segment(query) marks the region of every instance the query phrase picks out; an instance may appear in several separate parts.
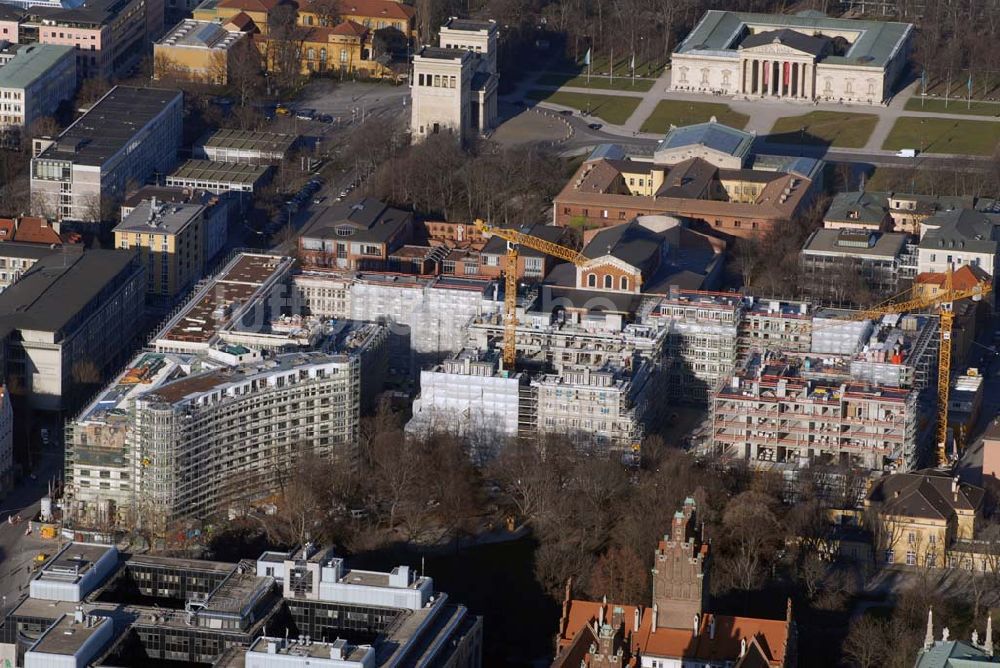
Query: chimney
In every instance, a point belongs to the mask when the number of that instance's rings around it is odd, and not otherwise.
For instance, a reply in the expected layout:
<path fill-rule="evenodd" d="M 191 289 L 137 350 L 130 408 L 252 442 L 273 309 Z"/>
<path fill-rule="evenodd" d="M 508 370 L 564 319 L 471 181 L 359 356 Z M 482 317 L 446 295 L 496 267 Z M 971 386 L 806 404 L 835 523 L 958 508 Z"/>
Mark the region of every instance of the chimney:
<path fill-rule="evenodd" d="M 74 623 L 84 623 L 84 614 L 82 606 L 76 606 L 74 613 Z"/>
<path fill-rule="evenodd" d="M 637 633 L 639 631 L 641 619 L 641 615 L 639 607 L 637 606 L 634 611 L 634 617 L 633 632 Z"/>
<path fill-rule="evenodd" d="M 714 614 L 710 617 L 709 626 L 709 639 L 714 641 L 715 636 L 716 622 Z"/>
<path fill-rule="evenodd" d="M 693 635 L 696 636 L 698 635 L 700 626 L 700 620 L 699 616 L 696 612 L 693 616 Z"/>
<path fill-rule="evenodd" d="M 658 604 L 654 602 L 652 609 L 651 629 L 651 633 L 655 633 L 658 626 Z"/>
<path fill-rule="evenodd" d="M 745 656 L 747 649 L 747 641 L 745 637 L 740 639 L 740 649 L 739 658 L 743 658 Z"/>
<path fill-rule="evenodd" d="M 603 627 L 605 622 L 605 608 L 607 604 L 607 599 L 606 595 L 602 598 L 602 603 L 599 608 L 599 617 L 598 621 L 599 627 Z"/>

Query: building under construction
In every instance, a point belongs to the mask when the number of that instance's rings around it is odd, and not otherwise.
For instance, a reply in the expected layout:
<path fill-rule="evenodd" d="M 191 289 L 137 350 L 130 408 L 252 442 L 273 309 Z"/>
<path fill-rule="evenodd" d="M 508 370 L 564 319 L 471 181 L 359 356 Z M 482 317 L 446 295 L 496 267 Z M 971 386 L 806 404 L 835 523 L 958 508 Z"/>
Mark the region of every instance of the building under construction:
<path fill-rule="evenodd" d="M 845 465 L 873 470 L 910 470 L 918 465 L 928 430 L 920 415 L 917 389 L 881 386 L 840 377 L 825 376 L 815 364 L 807 367 L 799 360 L 755 355 L 750 362 L 713 396 L 712 437 L 717 453 L 747 460 L 753 465 L 762 467 L 783 466 L 795 468 L 811 462 Z"/>

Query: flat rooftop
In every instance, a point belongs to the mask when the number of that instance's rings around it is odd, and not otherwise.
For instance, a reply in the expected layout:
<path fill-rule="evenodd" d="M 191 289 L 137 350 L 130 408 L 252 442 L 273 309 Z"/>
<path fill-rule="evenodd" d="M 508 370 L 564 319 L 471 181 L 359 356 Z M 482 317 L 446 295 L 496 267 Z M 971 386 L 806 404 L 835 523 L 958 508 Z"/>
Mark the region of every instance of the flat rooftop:
<path fill-rule="evenodd" d="M 232 129 L 220 129 L 204 138 L 200 143 L 203 147 L 214 148 L 223 148 L 235 150 L 256 151 L 278 153 L 284 153 L 290 149 L 297 139 L 295 135 L 288 134 L 256 131 L 247 131 Z"/>
<path fill-rule="evenodd" d="M 842 257 L 891 260 L 904 251 L 908 238 L 908 234 L 846 229 L 821 228 L 814 231 L 807 240 L 802 249 L 803 254 Z"/>
<path fill-rule="evenodd" d="M 74 580 L 83 576 L 92 569 L 99 560 L 115 548 L 108 546 L 80 543 L 71 543 L 67 548 L 63 550 L 44 564 L 37 577 L 42 580 L 54 578 L 64 580 L 70 579 Z"/>
<path fill-rule="evenodd" d="M 468 51 L 461 49 L 452 49 L 440 47 L 424 46 L 415 54 L 419 57 L 437 60 L 460 60 L 468 56 Z"/>
<path fill-rule="evenodd" d="M 469 31 L 473 32 L 488 31 L 496 27 L 496 21 L 465 19 L 452 17 L 445 23 L 443 27 L 448 29 L 460 31 Z"/>
<path fill-rule="evenodd" d="M 213 280 L 191 299 L 154 339 L 159 342 L 209 343 L 225 325 L 231 321 L 241 306 L 245 306 L 251 298 L 275 276 L 290 267 L 292 260 L 286 257 L 243 253 L 230 262 Z"/>
<path fill-rule="evenodd" d="M 45 44 L 30 44 L 19 49 L 13 59 L 0 69 L 0 88 L 27 88 L 65 58 L 70 57 L 75 65 L 74 47 L 65 45 Z"/>
<path fill-rule="evenodd" d="M 96 166 L 102 165 L 129 144 L 139 131 L 164 111 L 168 105 L 183 97 L 180 91 L 155 88 L 142 88 L 127 86 L 116 86 L 103 97 L 87 112 L 61 133 L 55 143 L 43 151 L 35 160 L 68 160 L 76 164 Z"/>
<path fill-rule="evenodd" d="M 272 167 L 265 165 L 257 165 L 192 159 L 185 162 L 167 177 L 168 182 L 180 180 L 188 181 L 192 180 L 200 182 L 225 184 L 234 183 L 249 185 L 255 184 L 265 176 Z"/>
<path fill-rule="evenodd" d="M 342 639 L 330 643 L 318 641 L 300 642 L 295 639 L 290 640 L 282 638 L 258 637 L 251 645 L 247 652 L 257 654 L 269 654 L 272 646 L 276 655 L 331 660 L 332 654 L 339 650 L 339 660 L 346 661 L 360 662 L 369 654 L 375 652 L 372 647 L 365 645 L 359 646 L 353 645 Z"/>
<path fill-rule="evenodd" d="M 170 203 L 157 201 L 154 206 L 153 200 L 147 200 L 138 204 L 134 209 L 119 225 L 113 229 L 117 232 L 138 232 L 152 234 L 176 235 L 182 232 L 202 214 L 204 208 L 201 204 L 187 203 Z"/>
<path fill-rule="evenodd" d="M 851 45 L 843 56 L 827 55 L 819 60 L 819 64 L 830 64 L 875 67 L 885 67 L 911 33 L 914 26 L 906 23 L 832 18 L 810 15 L 767 14 L 718 10 L 708 10 L 674 53 L 697 55 L 700 51 L 710 55 L 736 55 L 740 44 L 746 35 L 786 28 L 810 36 L 828 31 L 833 35 L 852 34 Z"/>
<path fill-rule="evenodd" d="M 67 656 L 72 656 L 77 653 L 82 646 L 106 624 L 114 624 L 109 617 L 89 617 L 85 615 L 83 621 L 76 621 L 73 614 L 65 614 L 39 638 L 29 651 L 34 652 Z"/>
<path fill-rule="evenodd" d="M 42 258 L 14 284 L 0 294 L 0 329 L 8 328 L 52 332 L 59 332 L 105 290 L 110 281 L 126 270 L 136 259 L 136 251 L 122 250 L 89 250 L 82 252 L 65 250 Z"/>

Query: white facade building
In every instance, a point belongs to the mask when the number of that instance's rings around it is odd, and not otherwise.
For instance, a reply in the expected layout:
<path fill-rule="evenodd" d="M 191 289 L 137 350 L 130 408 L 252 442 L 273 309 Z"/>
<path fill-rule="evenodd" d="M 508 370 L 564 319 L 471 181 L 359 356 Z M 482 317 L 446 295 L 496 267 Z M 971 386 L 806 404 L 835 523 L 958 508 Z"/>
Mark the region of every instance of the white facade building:
<path fill-rule="evenodd" d="M 672 55 L 671 90 L 752 98 L 768 97 L 803 102 L 823 101 L 862 104 L 882 104 L 892 97 L 894 85 L 907 66 L 913 26 L 903 23 L 828 18 L 816 12 L 804 12 L 793 16 L 709 10 Z"/>
<path fill-rule="evenodd" d="M 488 133 L 497 123 L 497 45 L 498 27 L 494 21 L 481 21 L 451 18 L 441 29 L 438 47 L 426 46 L 414 55 L 411 83 L 411 132 L 415 141 L 419 141 L 432 134 L 451 133 L 464 142 L 479 134 Z"/>
<path fill-rule="evenodd" d="M 49 44 L 31 44 L 19 49 L 14 57 L 0 69 L 0 128 L 29 127 L 40 118 L 53 115 L 61 103 L 72 98 L 76 88 L 76 61 L 74 48 L 70 46 Z"/>

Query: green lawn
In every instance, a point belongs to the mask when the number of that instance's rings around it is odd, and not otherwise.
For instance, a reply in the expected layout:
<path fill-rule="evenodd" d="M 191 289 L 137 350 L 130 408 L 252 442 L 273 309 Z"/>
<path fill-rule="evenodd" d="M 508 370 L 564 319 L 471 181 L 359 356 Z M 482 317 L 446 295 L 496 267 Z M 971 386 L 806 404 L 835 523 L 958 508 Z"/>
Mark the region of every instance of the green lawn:
<path fill-rule="evenodd" d="M 637 57 L 635 71 L 637 76 L 656 78 L 662 73 L 666 65 L 665 61 L 653 59 L 647 60 Z M 574 74 L 581 74 L 585 76 L 588 66 L 583 63 L 584 53 L 580 52 L 580 59 L 575 62 L 569 60 L 553 65 L 553 70 Z M 624 55 L 620 53 L 615 57 L 614 68 L 615 76 L 631 76 L 631 55 Z M 590 67 L 592 75 L 607 75 L 611 71 L 609 60 L 606 56 L 594 55 Z"/>
<path fill-rule="evenodd" d="M 704 122 L 715 116 L 717 121 L 735 128 L 742 129 L 749 120 L 748 116 L 735 112 L 727 104 L 702 102 L 693 102 L 673 100 L 664 100 L 659 102 L 653 112 L 643 123 L 640 131 L 652 133 L 664 133 L 669 129 L 670 125 L 681 126 Z"/>
<path fill-rule="evenodd" d="M 923 98 L 923 104 L 920 96 L 913 96 L 906 102 L 905 109 L 909 111 L 918 111 L 970 115 L 993 116 L 1000 116 L 1000 102 L 986 102 L 973 100 L 970 105 L 965 99 L 958 100 L 954 99 L 950 100 L 946 107 L 944 99 L 936 98 Z"/>
<path fill-rule="evenodd" d="M 878 115 L 868 114 L 822 111 L 815 111 L 803 115 L 778 118 L 767 140 L 774 143 L 795 144 L 800 143 L 826 145 L 849 148 L 860 148 L 864 146 L 878 122 Z"/>
<path fill-rule="evenodd" d="M 604 95 L 561 91 L 531 90 L 526 95 L 532 99 L 573 108 L 585 112 L 589 109 L 590 115 L 598 117 L 610 124 L 621 125 L 625 123 L 633 113 L 640 102 L 640 98 L 628 96 L 610 96 Z"/>
<path fill-rule="evenodd" d="M 584 88 L 611 90 L 632 90 L 642 92 L 649 91 L 652 87 L 655 79 L 636 78 L 633 85 L 632 77 L 617 77 L 612 81 L 609 77 L 593 75 L 588 83 L 586 74 L 578 75 L 567 73 L 546 73 L 539 77 L 536 83 L 540 85 L 565 87 L 566 86 Z"/>
<path fill-rule="evenodd" d="M 914 148 L 923 152 L 951 154 L 992 155 L 1000 141 L 1000 122 L 988 121 L 941 119 L 935 118 L 901 117 L 896 122 L 882 148 L 888 150 L 896 150 L 904 148 Z"/>

